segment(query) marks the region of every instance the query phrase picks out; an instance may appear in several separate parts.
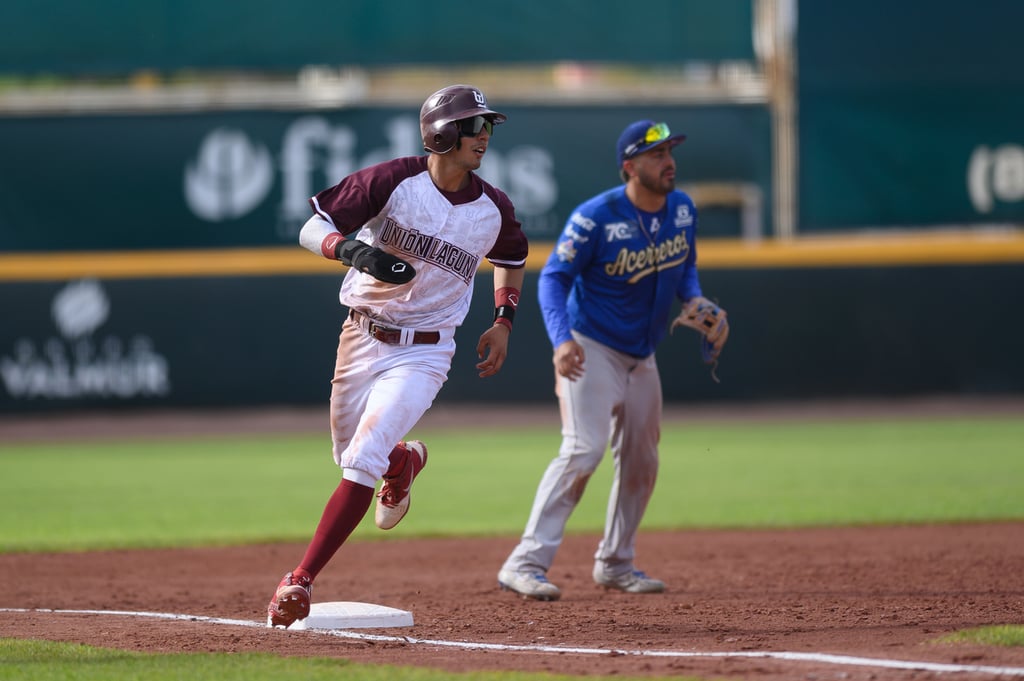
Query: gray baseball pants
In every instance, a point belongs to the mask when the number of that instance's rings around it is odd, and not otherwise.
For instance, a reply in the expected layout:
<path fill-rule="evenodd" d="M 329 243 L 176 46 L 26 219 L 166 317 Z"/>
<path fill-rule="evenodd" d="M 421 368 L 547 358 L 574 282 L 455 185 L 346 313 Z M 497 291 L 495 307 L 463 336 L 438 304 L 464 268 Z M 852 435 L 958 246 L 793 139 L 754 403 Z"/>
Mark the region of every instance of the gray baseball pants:
<path fill-rule="evenodd" d="M 662 404 L 661 384 L 654 354 L 638 359 L 612 349 L 594 340 L 574 332 L 574 338 L 582 345 L 585 354 L 584 375 L 575 382 L 556 375 L 556 390 L 562 419 L 562 441 L 558 455 L 549 465 L 539 484 L 528 521 L 520 541 L 507 559 L 502 569 L 517 571 L 547 572 L 563 539 L 566 524 L 610 443 L 614 466 L 614 475 L 608 503 L 604 534 L 595 555 L 595 567 L 609 577 L 617 577 L 634 569 L 635 544 L 638 528 L 653 491 L 657 474 Z"/>

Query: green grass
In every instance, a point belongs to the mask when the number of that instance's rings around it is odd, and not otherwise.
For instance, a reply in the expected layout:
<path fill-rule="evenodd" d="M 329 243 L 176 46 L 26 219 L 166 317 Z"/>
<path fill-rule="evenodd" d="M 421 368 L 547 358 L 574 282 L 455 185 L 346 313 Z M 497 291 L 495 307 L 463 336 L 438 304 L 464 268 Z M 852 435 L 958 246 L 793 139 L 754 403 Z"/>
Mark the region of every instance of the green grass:
<path fill-rule="evenodd" d="M 144 679 L 148 681 L 285 681 L 337 681 L 342 678 L 366 681 L 577 681 L 582 677 L 516 672 L 454 674 L 448 671 L 417 668 L 399 668 L 380 665 L 355 664 L 339 658 L 289 657 L 254 653 L 222 654 L 149 654 L 43 641 L 0 639 L 0 679 L 16 679 L 20 681 L 109 681 L 113 679 Z M 639 681 L 638 677 L 615 677 L 624 681 Z"/>
<path fill-rule="evenodd" d="M 998 625 L 981 627 L 960 631 L 938 639 L 938 643 L 951 643 L 955 644 L 963 643 L 1010 647 L 1024 647 L 1024 625 Z"/>
<path fill-rule="evenodd" d="M 790 424 L 666 425 L 663 432 L 661 472 L 643 528 L 772 527 L 1024 519 L 1024 458 L 1019 453 L 1024 437 L 1024 419 L 952 419 L 937 421 Z M 341 473 L 331 460 L 326 433 L 306 435 L 0 445 L 0 552 L 253 543 L 283 540 L 306 541 Z M 560 443 L 557 430 L 546 427 L 488 433 L 485 443 L 478 432 L 449 430 L 413 433 L 430 444 L 430 463 L 416 487 L 416 511 L 387 536 L 517 535 L 523 527 L 538 479 Z M 611 474 L 610 456 L 605 458 L 568 526 L 568 532 L 596 532 L 602 528 Z M 353 538 L 380 539 L 369 515 Z M 286 467 L 302 474 L 284 476 Z"/>

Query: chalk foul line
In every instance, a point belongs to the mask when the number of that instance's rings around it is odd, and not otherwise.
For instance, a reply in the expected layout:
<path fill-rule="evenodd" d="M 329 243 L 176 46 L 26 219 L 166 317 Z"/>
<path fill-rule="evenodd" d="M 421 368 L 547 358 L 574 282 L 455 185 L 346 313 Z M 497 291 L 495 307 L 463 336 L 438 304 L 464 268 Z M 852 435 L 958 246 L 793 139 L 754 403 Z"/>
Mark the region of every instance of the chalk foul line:
<path fill-rule="evenodd" d="M 1024 667 L 1014 667 L 952 664 L 862 657 L 823 653 L 768 651 L 708 651 L 638 650 L 493 643 L 421 639 L 413 637 L 370 634 L 338 629 L 307 629 L 300 633 L 326 635 L 347 639 L 378 642 L 393 642 L 427 646 L 503 652 L 519 652 L 674 658 L 755 658 L 854 666 L 926 671 L 941 673 L 979 673 L 1024 677 Z M 171 613 L 106 610 L 96 610 L 0 608 L 1 613 L 43 613 L 145 618 L 196 622 L 257 628 L 267 628 L 266 622 Z M 284 633 L 294 634 L 299 633 L 280 629 Z"/>

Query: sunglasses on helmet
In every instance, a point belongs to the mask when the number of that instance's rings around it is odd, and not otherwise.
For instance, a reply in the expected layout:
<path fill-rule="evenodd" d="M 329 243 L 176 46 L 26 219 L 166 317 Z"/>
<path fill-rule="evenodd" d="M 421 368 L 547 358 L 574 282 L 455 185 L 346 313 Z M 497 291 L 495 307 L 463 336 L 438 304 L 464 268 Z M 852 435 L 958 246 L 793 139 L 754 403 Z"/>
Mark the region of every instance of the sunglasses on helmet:
<path fill-rule="evenodd" d="M 460 137 L 474 137 L 478 136 L 481 130 L 485 130 L 491 136 L 493 129 L 493 124 L 490 119 L 480 116 L 475 116 L 470 118 L 460 120 L 456 122 L 458 127 Z"/>
<path fill-rule="evenodd" d="M 668 139 L 671 135 L 670 130 L 666 123 L 661 122 L 654 125 L 648 128 L 643 137 L 632 143 L 625 148 L 623 152 L 624 157 L 628 158 L 634 154 L 640 147 L 662 141 Z"/>

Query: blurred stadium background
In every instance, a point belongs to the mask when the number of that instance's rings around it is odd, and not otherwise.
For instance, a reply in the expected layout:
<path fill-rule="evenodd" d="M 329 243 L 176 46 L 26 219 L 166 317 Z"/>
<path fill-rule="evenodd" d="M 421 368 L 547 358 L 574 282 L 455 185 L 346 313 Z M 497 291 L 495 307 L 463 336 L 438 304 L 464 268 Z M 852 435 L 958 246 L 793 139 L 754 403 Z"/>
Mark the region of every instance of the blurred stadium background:
<path fill-rule="evenodd" d="M 510 119 L 494 137 L 481 174 L 509 193 L 533 245 L 526 295 L 575 203 L 617 182 L 614 141 L 627 122 L 650 116 L 690 136 L 676 154 L 681 186 L 693 194 L 701 212 L 700 263 L 704 291 L 728 309 L 734 327 L 715 384 L 700 361 L 696 336 L 670 337 L 658 352 L 668 402 L 1023 394 L 1024 290 L 1024 45 L 1019 40 L 1024 4 L 1010 0 L 957 1 L 871 0 L 831 3 L 808 0 L 649 0 L 639 5 L 601 0 L 528 0 L 500 5 L 431 0 L 156 1 L 143 3 L 8 0 L 0 12 L 0 414 L 137 407 L 325 404 L 342 309 L 335 299 L 342 269 L 297 247 L 296 234 L 308 215 L 307 197 L 357 168 L 394 156 L 421 153 L 416 114 L 426 95 L 453 82 L 473 83 Z M 534 304 L 521 309 L 508 366 L 500 376 L 481 382 L 473 369 L 475 339 L 493 311 L 488 276 L 479 285 L 442 402 L 460 403 L 493 398 L 524 402 L 553 401 L 549 345 Z"/>

